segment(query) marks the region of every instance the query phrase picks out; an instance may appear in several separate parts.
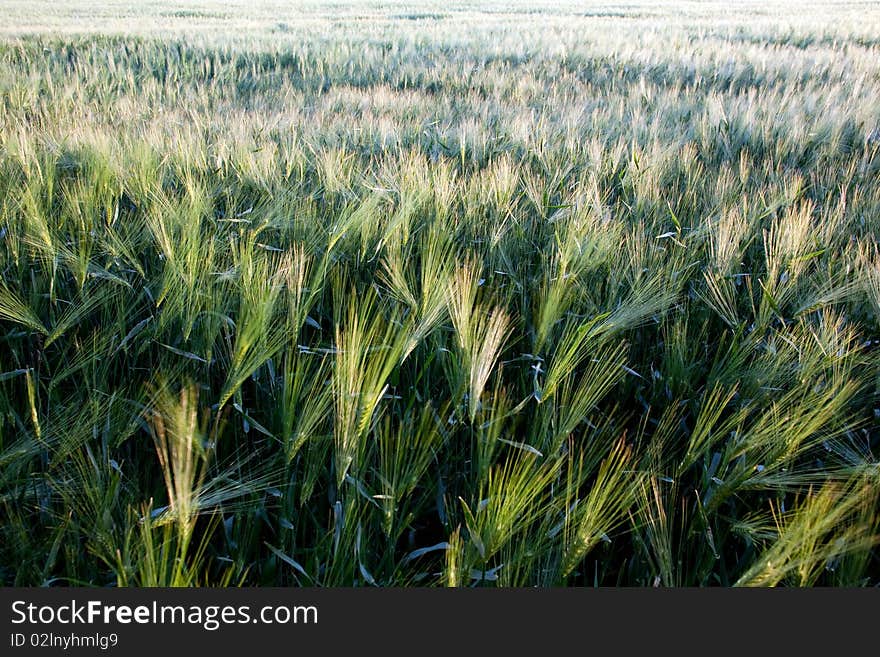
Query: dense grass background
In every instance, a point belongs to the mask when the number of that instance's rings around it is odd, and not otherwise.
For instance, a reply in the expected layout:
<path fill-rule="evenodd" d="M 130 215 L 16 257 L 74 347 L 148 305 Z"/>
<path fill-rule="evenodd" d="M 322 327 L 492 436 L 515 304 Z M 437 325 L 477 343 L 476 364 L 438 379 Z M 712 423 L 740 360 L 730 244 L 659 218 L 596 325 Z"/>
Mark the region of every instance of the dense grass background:
<path fill-rule="evenodd" d="M 520 9 L 458 5 L 259 5 L 249 14 L 218 4 L 3 4 L 0 74 L 0 582 L 10 585 L 877 585 L 880 290 L 880 12 L 875 5 L 744 5 L 738 14 L 703 3 Z"/>

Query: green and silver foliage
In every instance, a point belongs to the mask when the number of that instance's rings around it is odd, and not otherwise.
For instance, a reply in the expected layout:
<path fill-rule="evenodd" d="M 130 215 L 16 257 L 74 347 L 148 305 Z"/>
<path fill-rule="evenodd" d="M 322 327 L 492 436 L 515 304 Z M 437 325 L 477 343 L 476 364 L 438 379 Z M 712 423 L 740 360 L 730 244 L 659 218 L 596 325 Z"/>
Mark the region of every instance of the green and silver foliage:
<path fill-rule="evenodd" d="M 9 585 L 378 585 L 525 586 L 588 585 L 875 585 L 880 582 L 878 493 L 880 276 L 880 10 L 866 6 L 745 4 L 735 17 L 712 4 L 630 3 L 619 9 L 581 3 L 521 9 L 463 3 L 300 5 L 202 3 L 197 11 L 160 3 L 77 2 L 3 4 L 0 14 L 0 582 Z"/>

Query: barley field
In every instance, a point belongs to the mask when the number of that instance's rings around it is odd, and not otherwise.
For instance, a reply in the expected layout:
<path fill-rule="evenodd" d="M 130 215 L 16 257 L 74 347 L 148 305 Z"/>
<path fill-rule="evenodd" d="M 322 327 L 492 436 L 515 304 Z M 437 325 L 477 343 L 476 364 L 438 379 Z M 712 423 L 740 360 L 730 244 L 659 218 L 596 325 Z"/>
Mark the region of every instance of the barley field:
<path fill-rule="evenodd" d="M 6 0 L 0 7 L 0 579 L 3 585 L 142 586 L 875 586 L 880 584 L 880 247 L 880 4 L 872 2 L 472 2 L 468 1 L 178 2 Z"/>

